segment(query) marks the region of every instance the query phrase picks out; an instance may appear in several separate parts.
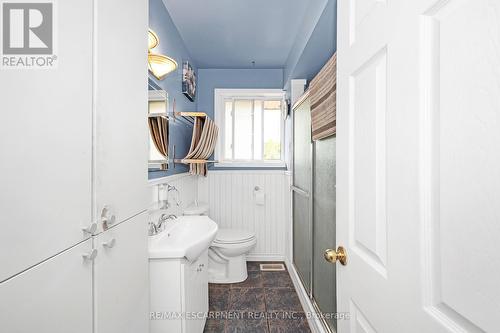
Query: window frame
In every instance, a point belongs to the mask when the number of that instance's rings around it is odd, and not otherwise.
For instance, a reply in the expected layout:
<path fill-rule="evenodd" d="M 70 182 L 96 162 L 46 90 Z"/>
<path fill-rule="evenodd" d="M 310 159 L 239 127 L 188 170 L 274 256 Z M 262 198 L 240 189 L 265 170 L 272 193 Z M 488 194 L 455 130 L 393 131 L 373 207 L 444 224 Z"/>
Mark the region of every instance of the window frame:
<path fill-rule="evenodd" d="M 226 168 L 286 168 L 285 155 L 285 117 L 284 113 L 285 97 L 285 91 L 278 89 L 214 89 L 214 120 L 219 129 L 219 138 L 215 150 L 215 158 L 218 162 L 214 164 L 215 167 Z M 280 132 L 280 160 L 242 160 L 224 159 L 222 158 L 225 145 L 225 103 L 227 99 L 232 99 L 234 104 L 234 99 L 269 100 L 281 100 L 282 106 L 281 111 Z M 262 114 L 262 133 L 264 130 L 264 114 Z M 232 127 L 234 137 L 234 121 Z"/>

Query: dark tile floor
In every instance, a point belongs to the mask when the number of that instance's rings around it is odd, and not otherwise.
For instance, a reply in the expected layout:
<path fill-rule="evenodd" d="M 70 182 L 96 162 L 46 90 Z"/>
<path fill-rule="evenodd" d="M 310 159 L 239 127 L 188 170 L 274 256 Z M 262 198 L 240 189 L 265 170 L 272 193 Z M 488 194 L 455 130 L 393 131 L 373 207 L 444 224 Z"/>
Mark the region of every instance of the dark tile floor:
<path fill-rule="evenodd" d="M 311 332 L 297 294 L 287 271 L 279 272 L 261 272 L 259 262 L 247 262 L 248 278 L 244 282 L 232 284 L 209 284 L 209 315 L 204 332 L 209 333 L 308 333 Z"/>

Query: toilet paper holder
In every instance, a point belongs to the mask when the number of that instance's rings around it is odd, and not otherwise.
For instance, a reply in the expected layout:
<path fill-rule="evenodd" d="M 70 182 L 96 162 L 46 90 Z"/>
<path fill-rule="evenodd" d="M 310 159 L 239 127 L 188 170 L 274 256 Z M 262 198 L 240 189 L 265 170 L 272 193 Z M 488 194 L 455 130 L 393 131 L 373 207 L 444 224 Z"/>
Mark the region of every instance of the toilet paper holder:
<path fill-rule="evenodd" d="M 256 205 L 260 206 L 264 206 L 265 204 L 265 194 L 262 188 L 258 186 L 255 186 L 254 189 L 254 201 Z"/>

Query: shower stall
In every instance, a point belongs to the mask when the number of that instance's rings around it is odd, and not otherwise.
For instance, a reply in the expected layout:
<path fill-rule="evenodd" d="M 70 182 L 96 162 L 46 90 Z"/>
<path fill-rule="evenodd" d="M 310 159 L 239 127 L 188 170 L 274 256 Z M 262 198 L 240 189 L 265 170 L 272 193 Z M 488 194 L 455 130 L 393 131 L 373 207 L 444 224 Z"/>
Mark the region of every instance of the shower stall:
<path fill-rule="evenodd" d="M 293 105 L 293 121 L 294 125 L 293 142 L 293 184 L 291 188 L 293 204 L 293 263 L 302 283 L 325 326 L 331 332 L 336 332 L 336 322 L 334 314 L 336 313 L 336 267 L 325 260 L 323 255 L 326 249 L 335 247 L 336 241 L 335 237 L 336 221 L 336 193 L 335 189 L 336 179 L 336 136 L 331 136 L 321 140 L 312 141 L 311 124 L 311 103 L 307 92 Z"/>

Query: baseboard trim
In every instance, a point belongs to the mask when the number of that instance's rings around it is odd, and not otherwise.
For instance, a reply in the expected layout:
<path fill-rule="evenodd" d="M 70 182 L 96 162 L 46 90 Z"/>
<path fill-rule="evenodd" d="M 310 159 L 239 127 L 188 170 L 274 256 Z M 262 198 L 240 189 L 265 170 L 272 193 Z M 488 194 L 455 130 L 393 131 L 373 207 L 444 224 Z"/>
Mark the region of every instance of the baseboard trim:
<path fill-rule="evenodd" d="M 289 260 L 286 260 L 286 265 L 297 293 L 299 297 L 299 299 L 306 314 L 316 314 L 316 311 L 304 288 L 296 270 Z M 314 315 L 312 316 L 308 316 L 308 322 L 312 333 L 327 333 L 319 317 Z"/>
<path fill-rule="evenodd" d="M 251 254 L 247 255 L 247 261 L 279 261 L 284 262 L 285 260 L 285 256 L 281 255 L 274 255 L 256 254 Z"/>

